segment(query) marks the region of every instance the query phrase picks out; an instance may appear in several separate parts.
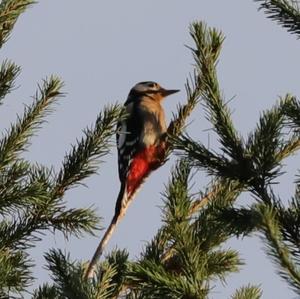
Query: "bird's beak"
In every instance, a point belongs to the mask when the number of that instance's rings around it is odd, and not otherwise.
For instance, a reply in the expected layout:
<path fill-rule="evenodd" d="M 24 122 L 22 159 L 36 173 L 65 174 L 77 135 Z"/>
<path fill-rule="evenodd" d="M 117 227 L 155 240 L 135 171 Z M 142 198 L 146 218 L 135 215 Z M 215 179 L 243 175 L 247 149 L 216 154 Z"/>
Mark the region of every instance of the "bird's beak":
<path fill-rule="evenodd" d="M 178 92 L 181 91 L 176 89 L 172 90 L 166 90 L 168 89 L 161 88 L 160 92 L 163 97 L 165 97 Z"/>

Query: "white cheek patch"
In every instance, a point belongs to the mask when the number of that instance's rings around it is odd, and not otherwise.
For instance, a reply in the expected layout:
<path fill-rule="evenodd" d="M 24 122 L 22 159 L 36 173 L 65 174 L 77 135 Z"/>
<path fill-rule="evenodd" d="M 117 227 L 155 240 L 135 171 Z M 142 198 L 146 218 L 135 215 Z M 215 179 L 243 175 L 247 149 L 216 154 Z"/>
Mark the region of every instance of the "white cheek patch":
<path fill-rule="evenodd" d="M 142 84 L 136 84 L 133 89 L 136 91 L 141 92 L 147 91 L 146 90 L 146 89 L 144 85 Z"/>

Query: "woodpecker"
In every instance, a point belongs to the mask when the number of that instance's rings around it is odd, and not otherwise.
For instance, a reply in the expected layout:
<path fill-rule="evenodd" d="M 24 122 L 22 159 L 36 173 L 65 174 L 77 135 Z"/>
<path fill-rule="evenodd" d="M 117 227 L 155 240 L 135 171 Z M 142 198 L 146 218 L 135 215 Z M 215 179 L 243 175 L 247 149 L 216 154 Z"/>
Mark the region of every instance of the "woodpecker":
<path fill-rule="evenodd" d="M 165 114 L 161 104 L 164 98 L 179 91 L 180 90 L 169 90 L 165 89 L 155 82 L 151 81 L 137 83 L 130 91 L 127 99 L 124 105 L 127 114 L 125 119 L 120 121 L 117 125 L 117 134 L 116 134 L 118 154 L 119 177 L 121 184 L 120 191 L 116 203 L 114 215 L 89 264 L 85 274 L 85 278 L 92 278 L 93 276 L 96 264 L 115 229 L 117 224 L 124 215 L 130 201 L 131 201 L 146 177 L 161 164 L 163 158 L 165 153 L 165 144 L 163 140 L 167 129 L 166 125 Z"/>
<path fill-rule="evenodd" d="M 117 141 L 118 155 L 119 177 L 121 184 L 120 192 L 116 203 L 115 214 L 119 214 L 123 207 L 127 205 L 127 201 L 131 199 L 137 191 L 144 179 L 150 172 L 158 167 L 164 154 L 164 145 L 163 138 L 167 129 L 164 110 L 161 104 L 164 98 L 179 91 L 174 89 L 168 90 L 162 87 L 158 83 L 151 81 L 137 83 L 130 91 L 128 97 L 124 105 L 127 113 L 127 118 L 119 122 L 117 126 Z"/>

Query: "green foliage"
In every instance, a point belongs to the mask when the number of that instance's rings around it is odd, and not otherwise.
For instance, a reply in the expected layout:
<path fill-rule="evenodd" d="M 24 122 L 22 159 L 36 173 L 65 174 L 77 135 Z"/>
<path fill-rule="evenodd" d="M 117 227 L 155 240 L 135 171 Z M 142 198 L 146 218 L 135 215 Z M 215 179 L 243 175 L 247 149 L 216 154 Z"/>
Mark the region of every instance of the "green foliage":
<path fill-rule="evenodd" d="M 70 235 L 81 237 L 86 234 L 94 234 L 95 229 L 99 229 L 99 218 L 91 208 L 69 208 L 63 197 L 67 190 L 79 184 L 83 184 L 83 180 L 96 172 L 101 158 L 108 154 L 111 144 L 111 138 L 114 134 L 116 122 L 122 117 L 122 109 L 116 105 L 108 106 L 99 114 L 94 126 L 84 131 L 84 137 L 73 146 L 71 152 L 67 154 L 58 174 L 51 168 L 26 161 L 23 157 L 24 150 L 30 150 L 30 139 L 35 134 L 45 121 L 46 116 L 53 111 L 53 104 L 63 96 L 62 90 L 63 84 L 61 80 L 55 76 L 51 76 L 39 85 L 32 104 L 24 108 L 24 113 L 6 130 L 2 134 L 0 141 L 0 237 L 1 241 L 0 250 L 0 298 L 9 298 L 23 294 L 27 287 L 32 284 L 34 277 L 32 273 L 34 262 L 29 256 L 28 249 L 37 245 L 46 231 L 61 231 L 66 238 Z M 0 5 L 0 41 L 1 47 L 7 39 L 18 17 L 34 1 L 7 1 L 3 0 Z M 4 99 L 7 94 L 13 90 L 15 80 L 21 69 L 13 63 L 5 60 L 0 66 L 0 101 Z M 34 294 L 34 298 L 62 298 L 56 286 L 43 285 Z M 58 266 L 70 267 L 68 259 L 61 254 L 53 251 L 47 256 L 50 269 L 56 262 Z M 102 278 L 103 284 L 99 292 L 99 298 L 107 298 L 108 293 L 102 290 L 108 278 L 116 272 L 107 270 L 106 278 Z M 69 272 L 64 268 L 59 268 L 71 277 L 81 272 L 77 269 Z M 54 274 L 59 275 L 58 269 Z M 85 283 L 87 290 L 90 287 Z M 75 298 L 72 293 L 71 298 Z"/>
<path fill-rule="evenodd" d="M 1 288 L 0 292 L 1 298 L 8 298 L 10 293 L 18 293 L 22 291 L 32 283 L 32 278 L 30 269 L 32 265 L 25 252 L 17 251 L 12 251 L 8 248 L 2 247 L 1 245 L 0 258 L 0 284 Z"/>
<path fill-rule="evenodd" d="M 278 218 L 276 214 L 277 213 L 276 208 L 265 205 L 261 205 L 259 208 L 262 224 L 262 228 L 267 245 L 267 252 L 274 260 L 278 264 L 279 268 L 279 273 L 294 289 L 300 295 L 300 278 L 299 259 L 295 261 L 292 256 L 290 246 L 283 241 L 282 234 L 279 223 Z"/>
<path fill-rule="evenodd" d="M 44 117 L 51 112 L 51 105 L 63 94 L 59 91 L 62 87 L 62 83 L 58 77 L 50 77 L 50 79 L 44 81 L 42 86 L 39 86 L 39 90 L 34 97 L 35 101 L 31 106 L 25 107 L 24 115 L 22 117 L 18 116 L 16 123 L 12 125 L 0 141 L 0 167 L 1 171 L 5 167 L 10 164 L 18 158 L 18 154 L 24 151 L 28 145 L 28 140 L 41 125 L 44 121 Z"/>
<path fill-rule="evenodd" d="M 203 84 L 203 89 L 201 93 L 207 112 L 207 117 L 214 126 L 215 131 L 219 134 L 221 145 L 226 145 L 223 150 L 233 157 L 237 156 L 237 159 L 242 151 L 242 142 L 234 129 L 228 108 L 223 103 L 222 98 L 217 79 L 216 71 L 216 67 L 224 38 L 223 34 L 215 29 L 208 29 L 204 23 L 194 23 L 191 27 L 191 34 L 195 42 L 197 48 L 192 50 L 197 67 L 196 68 L 197 73 Z"/>
<path fill-rule="evenodd" d="M 162 226 L 152 240 L 146 245 L 138 260 L 131 260 L 125 250 L 114 250 L 101 262 L 97 264 L 95 275 L 89 280 L 85 280 L 86 263 L 71 260 L 70 256 L 57 249 L 51 249 L 45 256 L 47 268 L 51 274 L 53 284 L 45 283 L 33 292 L 33 299 L 56 299 L 153 298 L 175 298 L 194 299 L 208 298 L 217 280 L 226 284 L 228 274 L 237 273 L 244 264 L 237 251 L 225 247 L 228 238 L 249 236 L 254 232 L 259 233 L 266 246 L 266 252 L 272 258 L 280 275 L 300 295 L 300 186 L 298 177 L 295 194 L 285 206 L 273 190 L 273 183 L 281 176 L 284 159 L 298 152 L 300 145 L 300 102 L 290 94 L 282 98 L 270 109 L 262 112 L 257 124 L 247 137 L 241 137 L 232 120 L 230 108 L 226 103 L 218 83 L 216 67 L 224 38 L 222 33 L 197 21 L 190 26 L 190 34 L 196 46 L 190 48 L 195 61 L 195 70 L 186 83 L 187 103 L 179 106 L 168 128 L 167 141 L 168 155 L 174 148 L 181 159 L 172 171 L 170 180 L 163 195 Z M 24 112 L 2 135 L 0 142 L 0 298 L 21 297 L 34 278 L 32 271 L 35 262 L 29 256 L 28 249 L 35 246 L 46 231 L 61 231 L 66 237 L 73 235 L 80 237 L 86 234 L 93 234 L 99 226 L 99 219 L 94 210 L 87 208 L 70 209 L 64 199 L 65 193 L 71 188 L 83 184 L 85 179 L 96 173 L 99 163 L 109 153 L 117 121 L 125 115 L 118 105 L 107 106 L 99 114 L 94 124 L 83 131 L 83 137 L 77 140 L 65 156 L 58 174 L 51 168 L 26 161 L 23 157 L 24 150 L 30 150 L 30 139 L 45 121 L 48 114 L 53 111 L 53 104 L 62 97 L 62 80 L 52 75 L 40 85 L 31 105 L 25 107 Z M 220 148 L 212 149 L 193 139 L 186 133 L 180 134 L 190 113 L 201 100 L 204 105 L 207 119 L 211 122 Z M 295 34 L 299 34 L 298 10 L 288 1 L 265 1 L 260 5 L 268 13 Z M 18 17 L 33 1 L 21 1 L 3 0 L 0 5 L 0 46 L 6 41 Z M 1 104 L 7 94 L 13 90 L 15 80 L 21 69 L 11 62 L 3 61 L 0 70 L 0 98 Z M 194 192 L 192 188 L 193 174 L 199 170 L 203 170 L 211 176 L 211 182 L 204 191 Z M 231 299 L 259 299 L 262 293 L 259 287 L 249 285 L 238 289 Z M 250 206 L 237 206 L 236 202 L 241 194 L 247 191 L 254 200 Z"/>
<path fill-rule="evenodd" d="M 104 111 L 99 114 L 93 128 L 87 128 L 84 132 L 84 137 L 79 141 L 77 141 L 77 145 L 72 147 L 71 152 L 66 155 L 63 164 L 63 166 L 57 177 L 57 192 L 61 193 L 65 191 L 69 188 L 79 183 L 84 179 L 96 173 L 97 169 L 98 160 L 110 152 L 111 140 L 111 136 L 118 121 L 123 117 L 122 111 L 118 105 L 114 105 L 104 108 Z"/>
<path fill-rule="evenodd" d="M 56 287 L 54 286 L 50 286 L 47 284 L 42 285 L 44 286 L 39 287 L 39 289 L 34 292 L 33 298 L 36 299 L 61 299 L 64 297 L 60 296 L 60 295 Z"/>
<path fill-rule="evenodd" d="M 145 249 L 140 261 L 132 264 L 127 277 L 131 291 L 135 291 L 139 298 L 206 298 L 211 288 L 210 284 L 218 278 L 224 280 L 227 274 L 238 271 L 241 262 L 236 251 L 220 249 L 220 246 L 229 236 L 220 224 L 212 215 L 213 206 L 217 204 L 215 201 L 200 212 L 197 216 L 193 216 L 190 212 L 195 201 L 189 190 L 189 184 L 191 176 L 191 165 L 186 161 L 180 161 L 172 172 L 172 176 L 164 194 L 164 201 L 163 216 L 164 226 L 153 240 Z M 223 189 L 223 194 L 228 193 L 226 199 L 231 199 L 235 192 L 228 187 Z"/>
<path fill-rule="evenodd" d="M 198 65 L 197 70 L 206 70 L 200 74 L 205 86 L 201 95 L 204 102 L 205 108 L 208 112 L 208 117 L 212 124 L 221 146 L 217 149 L 208 148 L 201 143 L 193 140 L 185 133 L 178 138 L 173 137 L 174 147 L 179 155 L 197 169 L 206 171 L 209 175 L 213 175 L 219 181 L 235 183 L 239 192 L 246 191 L 250 192 L 257 202 L 248 208 L 242 207 L 236 208 L 233 201 L 226 205 L 220 204 L 218 200 L 214 203 L 214 207 L 210 210 L 209 206 L 201 210 L 200 215 L 201 226 L 206 228 L 209 221 L 205 216 L 208 210 L 208 215 L 214 219 L 214 225 L 209 226 L 211 230 L 207 235 L 213 234 L 218 235 L 218 240 L 226 239 L 226 235 L 244 236 L 258 230 L 266 244 L 267 255 L 271 256 L 278 268 L 279 274 L 292 286 L 296 293 L 300 293 L 299 276 L 299 210 L 298 206 L 299 187 L 295 196 L 286 208 L 282 203 L 282 199 L 276 198 L 273 191 L 273 183 L 282 173 L 283 160 L 298 152 L 300 143 L 299 134 L 299 102 L 295 97 L 288 95 L 280 99 L 274 107 L 262 113 L 255 129 L 249 134 L 247 139 L 242 139 L 237 132 L 231 120 L 228 106 L 220 95 L 217 79 L 215 61 L 208 56 L 202 55 L 196 60 Z M 244 289 L 236 293 L 236 298 L 250 298 L 249 290 Z M 206 31 L 206 40 L 213 40 L 211 31 Z M 205 27 L 199 26 L 200 34 L 205 36 L 205 33 L 200 31 Z M 220 226 L 225 232 L 224 238 L 222 231 L 218 231 Z M 198 55 L 202 52 L 193 51 Z"/>
<path fill-rule="evenodd" d="M 29 0 L 2 0 L 0 4 L 0 47 L 4 46 L 3 45 L 7 40 L 18 18 L 28 7 L 34 3 L 35 3 L 35 1 Z"/>
<path fill-rule="evenodd" d="M 72 262 L 69 256 L 58 250 L 52 250 L 45 256 L 48 264 L 47 267 L 51 272 L 54 283 L 52 286 L 46 285 L 35 291 L 34 299 L 43 298 L 56 298 L 81 299 L 85 298 L 96 299 L 102 299 L 115 298 L 122 290 L 124 280 L 123 276 L 126 266 L 128 255 L 125 251 L 115 251 L 108 257 L 106 261 L 101 264 L 101 272 L 99 267 L 94 278 L 90 281 L 85 281 L 84 276 L 85 266 L 78 262 Z"/>
<path fill-rule="evenodd" d="M 240 288 L 240 289 L 236 291 L 236 292 L 232 297 L 232 299 L 257 299 L 261 298 L 261 292 L 259 288 L 255 286 L 252 286 L 248 285 L 248 286 Z"/>
<path fill-rule="evenodd" d="M 288 95 L 289 101 L 287 101 L 283 107 L 285 114 L 288 118 L 289 122 L 289 124 L 292 128 L 296 130 L 297 133 L 299 133 L 300 127 L 300 104 L 295 97 Z"/>
<path fill-rule="evenodd" d="M 214 65 L 217 61 L 224 38 L 220 32 L 218 32 L 214 29 L 207 29 L 204 23 L 198 22 L 200 23 L 195 22 L 190 28 L 190 34 L 196 46 L 195 49 L 188 47 L 192 52 L 196 65 L 194 72 L 186 82 L 185 86 L 187 97 L 187 104 L 183 105 L 180 104 L 177 108 L 177 113 L 173 114 L 173 118 L 169 125 L 167 133 L 170 137 L 179 135 L 184 127 L 187 118 L 198 103 L 201 95 L 205 92 L 206 85 L 203 76 L 207 71 L 203 66 L 203 69 L 199 68 L 200 62 L 204 59 L 210 60 Z M 172 141 L 170 144 L 172 148 Z"/>
<path fill-rule="evenodd" d="M 21 158 L 22 152 L 27 148 L 29 139 L 42 121 L 42 117 L 48 109 L 49 104 L 53 102 L 59 93 L 59 89 L 61 85 L 57 79 L 50 78 L 39 90 L 40 97 L 35 101 L 33 105 L 26 109 L 24 116 L 18 119 L 17 125 L 11 125 L 11 130 L 7 131 L 2 140 L 0 153 L 2 170 L 0 177 L 1 182 L 0 195 L 0 210 L 3 217 L 0 223 L 1 249 L 3 254 L 8 252 L 13 259 L 3 259 L 3 284 L 9 292 L 23 291 L 33 278 L 29 270 L 34 264 L 28 264 L 28 256 L 24 254 L 26 249 L 35 246 L 37 241 L 41 240 L 40 232 L 51 229 L 61 231 L 66 237 L 71 234 L 80 237 L 85 233 L 93 234 L 94 230 L 98 227 L 99 218 L 94 211 L 88 208 L 70 209 L 63 200 L 63 196 L 70 187 L 81 182 L 97 170 L 96 162 L 102 157 L 109 152 L 110 137 L 114 134 L 114 126 L 119 118 L 121 111 L 117 106 L 107 107 L 98 118 L 94 129 L 85 131 L 85 136 L 66 158 L 61 171 L 57 174 L 43 166 L 31 164 Z M 16 262 L 17 256 L 24 258 L 15 267 L 16 274 L 10 273 L 12 268 L 9 263 Z M 14 288 L 9 286 L 6 281 L 17 286 Z M 10 281 L 6 278 L 9 272 Z M 10 282 L 14 276 L 16 281 Z"/>
<path fill-rule="evenodd" d="M 285 28 L 287 28 L 288 32 L 295 34 L 300 35 L 300 13 L 298 1 L 288 0 L 254 0 L 260 3 L 260 9 L 264 10 L 268 17 L 269 18 L 276 21 Z"/>
<path fill-rule="evenodd" d="M 20 67 L 9 61 L 4 61 L 1 66 L 0 71 L 0 103 L 3 98 L 9 93 L 10 93 L 14 86 L 14 82 L 20 71 Z"/>

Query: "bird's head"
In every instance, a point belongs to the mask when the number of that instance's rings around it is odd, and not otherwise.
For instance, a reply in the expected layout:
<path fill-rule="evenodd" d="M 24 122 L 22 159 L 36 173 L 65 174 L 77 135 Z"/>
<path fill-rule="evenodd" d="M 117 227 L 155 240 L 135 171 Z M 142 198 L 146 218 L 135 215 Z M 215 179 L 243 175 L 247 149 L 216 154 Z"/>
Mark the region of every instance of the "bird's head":
<path fill-rule="evenodd" d="M 129 97 L 136 97 L 147 96 L 151 98 L 156 101 L 160 101 L 162 100 L 166 97 L 177 92 L 179 92 L 179 90 L 171 89 L 169 90 L 164 88 L 157 83 L 152 81 L 146 81 L 144 82 L 140 82 L 135 85 L 131 90 L 129 94 Z"/>

